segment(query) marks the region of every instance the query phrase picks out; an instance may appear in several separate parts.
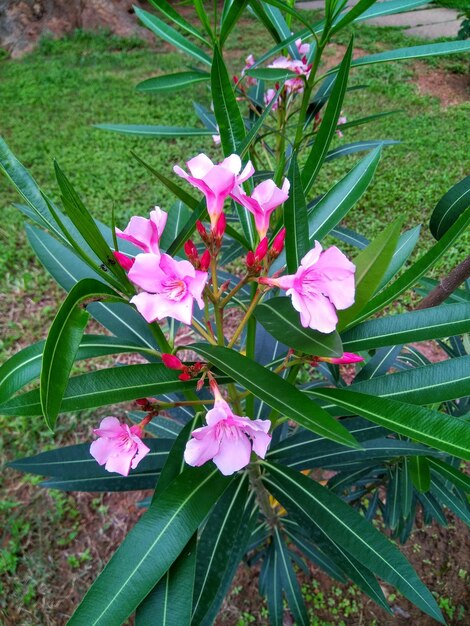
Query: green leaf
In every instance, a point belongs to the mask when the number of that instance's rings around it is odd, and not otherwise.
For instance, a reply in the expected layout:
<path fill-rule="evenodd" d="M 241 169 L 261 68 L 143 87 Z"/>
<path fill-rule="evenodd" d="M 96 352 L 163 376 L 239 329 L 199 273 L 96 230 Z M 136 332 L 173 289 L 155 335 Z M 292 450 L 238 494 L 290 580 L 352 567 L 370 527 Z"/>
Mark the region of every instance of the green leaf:
<path fill-rule="evenodd" d="M 426 0 L 387 0 L 386 2 L 382 2 L 372 6 L 354 20 L 357 22 L 363 21 L 380 16 L 393 14 L 410 11 L 415 8 L 422 5 L 427 4 Z"/>
<path fill-rule="evenodd" d="M 425 405 L 447 401 L 470 395 L 470 356 L 458 357 L 420 367 L 413 368 L 387 375 L 377 376 L 371 379 L 353 383 L 350 387 L 351 390 L 379 397 L 393 397 L 402 401 L 417 404 Z"/>
<path fill-rule="evenodd" d="M 263 591 L 266 595 L 269 614 L 270 626 L 283 626 L 283 599 L 281 578 L 279 564 L 279 556 L 272 543 L 268 548 L 263 567 Z"/>
<path fill-rule="evenodd" d="M 350 43 L 343 59 L 336 79 L 319 129 L 312 147 L 306 161 L 302 174 L 302 181 L 305 193 L 309 192 L 319 172 L 328 151 L 329 146 L 336 130 L 346 90 L 351 62 L 353 49 L 353 38 Z"/>
<path fill-rule="evenodd" d="M 300 324 L 299 313 L 293 308 L 290 297 L 274 297 L 258 305 L 253 313 L 257 320 L 273 337 L 298 351 L 315 356 L 332 357 L 338 357 L 342 355 L 343 351 L 339 335 L 335 332 L 328 334 L 320 333 L 309 328 L 305 328 Z"/>
<path fill-rule="evenodd" d="M 0 137 L 0 170 L 12 184 L 20 195 L 31 209 L 36 217 L 39 223 L 52 231 L 58 236 L 65 239 L 61 232 L 58 228 L 54 218 L 42 193 L 37 184 L 28 171 L 13 154 L 2 137 Z"/>
<path fill-rule="evenodd" d="M 265 122 L 278 98 L 283 86 L 280 86 L 275 95 L 264 109 L 262 113 L 258 118 L 252 125 L 249 131 L 242 142 L 239 147 L 239 151 L 241 156 L 245 155 L 252 143 L 255 138 Z"/>
<path fill-rule="evenodd" d="M 389 286 L 379 293 L 370 299 L 365 308 L 360 315 L 355 321 L 359 322 L 396 300 L 399 295 L 411 287 L 441 258 L 454 242 L 466 229 L 470 221 L 470 206 L 455 222 L 447 231 L 436 244 Z"/>
<path fill-rule="evenodd" d="M 286 236 L 285 247 L 288 273 L 295 273 L 300 264 L 302 258 L 306 255 L 310 248 L 309 242 L 308 229 L 307 209 L 305 195 L 302 184 L 296 156 L 293 152 L 291 159 L 288 175 L 290 186 L 289 196 L 284 205 L 283 217 L 286 230 Z"/>
<path fill-rule="evenodd" d="M 432 234 L 437 241 L 446 233 L 455 221 L 462 213 L 466 209 L 470 206 L 470 176 L 468 176 L 452 187 L 440 200 L 437 204 L 431 216 L 429 227 Z"/>
<path fill-rule="evenodd" d="M 370 300 L 388 267 L 394 254 L 400 234 L 402 219 L 399 219 L 383 230 L 353 261 L 356 266 L 355 281 L 356 286 L 355 303 L 347 309 L 339 312 L 338 330 L 342 330 L 353 324 Z"/>
<path fill-rule="evenodd" d="M 179 555 L 182 549 L 202 522 L 214 504 L 230 483 L 230 479 L 221 475 L 218 470 L 208 465 L 201 468 L 188 468 L 179 476 L 153 501 L 148 509 L 128 535 L 89 590 L 70 620 L 70 626 L 112 626 L 123 623 L 142 601 Z"/>
<path fill-rule="evenodd" d="M 236 477 L 214 508 L 207 521 L 198 543 L 196 569 L 196 574 L 191 625 L 195 626 L 202 623 L 205 616 L 210 609 L 224 577 L 225 571 L 233 565 L 229 560 L 242 520 L 248 493 L 248 482 L 246 473 Z"/>
<path fill-rule="evenodd" d="M 379 347 L 395 345 L 458 335 L 470 332 L 470 317 L 469 313 L 470 307 L 468 303 L 456 303 L 379 318 L 364 322 L 341 334 L 344 349 L 348 351 L 355 351 L 368 350 Z"/>
<path fill-rule="evenodd" d="M 191 85 L 210 80 L 210 75 L 204 72 L 190 71 L 185 71 L 172 74 L 168 74 L 154 77 L 144 80 L 136 86 L 136 90 L 142 92 L 151 93 L 164 92 L 168 91 L 173 92 L 182 89 L 184 89 Z"/>
<path fill-rule="evenodd" d="M 309 213 L 308 217 L 310 245 L 313 245 L 315 240 L 320 240 L 325 236 L 344 218 L 349 211 L 359 200 L 365 192 L 372 180 L 380 158 L 381 146 L 379 146 L 362 160 L 343 178 L 330 189 L 313 208 Z"/>
<path fill-rule="evenodd" d="M 349 11 L 344 14 L 340 15 L 338 20 L 335 20 L 334 24 L 331 30 L 331 35 L 346 27 L 350 23 L 357 20 L 367 9 L 377 1 L 375 0 L 359 0 L 359 2 L 352 7 Z"/>
<path fill-rule="evenodd" d="M 132 135 L 156 138 L 170 138 L 185 137 L 208 136 L 214 133 L 206 128 L 196 128 L 161 126 L 146 125 L 126 124 L 112 124 L 104 123 L 102 124 L 95 124 L 94 127 L 99 129 Z"/>
<path fill-rule="evenodd" d="M 373 571 L 381 578 L 393 585 L 406 597 L 424 611 L 442 623 L 444 621 L 434 598 L 417 576 L 410 564 L 394 545 L 362 517 L 336 496 L 310 478 L 291 469 L 264 462 L 270 474 L 264 477 L 264 482 L 277 500 L 288 510 L 290 515 L 304 528 L 312 525 L 348 552 L 361 563 Z"/>
<path fill-rule="evenodd" d="M 0 402 L 6 402 L 17 391 L 33 380 L 39 377 L 40 373 L 44 341 L 40 341 L 23 349 L 4 362 L 0 369 Z M 84 335 L 74 359 L 79 360 L 126 352 L 141 352 L 145 354 L 146 350 L 140 345 L 130 341 L 108 336 Z"/>
<path fill-rule="evenodd" d="M 224 1 L 224 11 L 222 16 L 220 33 L 219 38 L 220 46 L 222 47 L 245 8 L 248 3 L 248 0 L 231 0 L 230 3 Z M 229 6 L 228 10 L 225 10 L 226 6 Z"/>
<path fill-rule="evenodd" d="M 292 564 L 289 552 L 281 535 L 278 526 L 274 526 L 274 545 L 278 558 L 281 581 L 287 598 L 289 607 L 297 624 L 301 626 L 309 626 L 310 621 L 308 616 L 307 611 L 297 579 Z"/>
<path fill-rule="evenodd" d="M 431 478 L 430 468 L 427 458 L 420 456 L 408 458 L 408 466 L 412 482 L 414 486 L 419 492 L 423 493 L 429 491 Z"/>
<path fill-rule="evenodd" d="M 360 141 L 341 145 L 334 149 L 328 152 L 325 158 L 325 163 L 357 152 L 368 151 L 374 148 L 397 144 L 401 143 L 399 141 L 389 140 L 372 140 L 370 141 Z"/>
<path fill-rule="evenodd" d="M 64 301 L 53 322 L 44 346 L 40 379 L 40 398 L 43 414 L 50 429 L 53 430 L 61 406 L 63 394 L 65 390 L 76 355 L 83 337 L 83 333 L 89 318 L 88 312 L 80 306 L 86 300 L 98 297 L 118 302 L 122 299 L 119 294 L 104 284 L 93 279 L 83 279 L 72 288 Z"/>
<path fill-rule="evenodd" d="M 149 0 L 152 5 L 164 15 L 175 23 L 183 30 L 197 38 L 202 42 L 208 46 L 208 43 L 202 34 L 189 22 L 183 18 L 167 0 Z"/>
<path fill-rule="evenodd" d="M 400 235 L 397 246 L 390 263 L 378 286 L 376 291 L 380 290 L 387 285 L 390 281 L 398 272 L 406 262 L 413 251 L 418 241 L 421 228 L 421 226 L 416 226 Z"/>
<path fill-rule="evenodd" d="M 405 403 L 382 397 L 380 398 L 344 389 L 313 388 L 310 392 L 316 396 L 330 401 L 339 406 L 407 437 L 466 460 L 470 460 L 470 423 L 434 410 Z"/>
<path fill-rule="evenodd" d="M 470 477 L 454 468 L 453 466 L 438 459 L 428 458 L 429 464 L 432 470 L 436 472 L 441 476 L 452 483 L 457 487 L 470 494 Z"/>
<path fill-rule="evenodd" d="M 219 129 L 223 151 L 226 157 L 233 153 L 238 153 L 238 150 L 245 136 L 245 128 L 238 104 L 235 95 L 232 82 L 229 75 L 219 48 L 215 46 L 211 72 L 211 88 L 214 107 L 214 112 Z"/>
<path fill-rule="evenodd" d="M 432 56 L 436 56 L 461 53 L 470 51 L 470 41 L 454 41 L 439 43 L 435 43 L 397 49 L 361 57 L 352 61 L 351 67 L 356 67 L 392 61 L 405 60 L 417 58 L 426 58 Z M 336 71 L 335 68 L 332 72 Z"/>
<path fill-rule="evenodd" d="M 431 479 L 431 493 L 445 506 L 452 511 L 470 527 L 470 511 L 467 503 L 465 503 L 457 496 L 453 492 L 448 490 L 441 482 L 435 479 Z"/>
<path fill-rule="evenodd" d="M 64 245 L 47 233 L 27 224 L 26 231 L 30 243 L 40 261 L 61 287 L 68 291 L 80 280 L 84 278 L 101 278 L 68 247 Z M 132 305 L 120 303 L 102 303 L 96 302 L 88 306 L 88 310 L 93 317 L 114 334 L 121 339 L 133 341 L 139 344 L 144 348 L 154 351 L 157 345 L 149 326 Z"/>
<path fill-rule="evenodd" d="M 183 427 L 181 423 L 173 419 L 161 416 L 155 416 L 145 427 L 146 432 L 156 437 L 165 437 L 175 439 L 181 431 Z M 128 418 L 138 425 L 148 414 L 143 411 L 132 411 L 128 413 Z M 162 394 L 159 399 L 163 401 L 175 401 L 176 397 L 171 394 Z M 194 413 L 189 412 L 189 416 L 190 418 L 194 417 Z"/>
<path fill-rule="evenodd" d="M 360 447 L 356 440 L 344 427 L 316 404 L 308 400 L 306 396 L 295 387 L 277 375 L 250 359 L 230 349 L 198 343 L 192 345 L 192 349 L 204 356 L 225 373 L 271 407 L 286 416 L 296 421 L 304 427 L 330 439 L 351 447 Z"/>
<path fill-rule="evenodd" d="M 184 382 L 179 380 L 176 372 L 169 370 L 162 364 L 139 364 L 99 370 L 91 372 L 70 378 L 64 394 L 60 412 L 68 412 L 108 405 L 171 392 L 194 389 L 195 385 L 192 381 Z M 7 402 L 0 405 L 0 414 L 32 416 L 42 415 L 42 410 L 40 402 L 39 390 L 35 389 L 15 397 Z"/>
<path fill-rule="evenodd" d="M 135 6 L 134 9 L 136 15 L 144 25 L 156 35 L 179 49 L 195 58 L 203 64 L 210 65 L 211 61 L 209 56 L 199 48 L 187 39 L 176 30 L 168 25 L 156 16 Z"/>
<path fill-rule="evenodd" d="M 252 77 L 259 80 L 282 82 L 284 82 L 288 79 L 298 77 L 299 75 L 292 71 L 287 69 L 279 68 L 253 68 L 255 69 L 250 69 L 245 72 L 248 76 Z"/>

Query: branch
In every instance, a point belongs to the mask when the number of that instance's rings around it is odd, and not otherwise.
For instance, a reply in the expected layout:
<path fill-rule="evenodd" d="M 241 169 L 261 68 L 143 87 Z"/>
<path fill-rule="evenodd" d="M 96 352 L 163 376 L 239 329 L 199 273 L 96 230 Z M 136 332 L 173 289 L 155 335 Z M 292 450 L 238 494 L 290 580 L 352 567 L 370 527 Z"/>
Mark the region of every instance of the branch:
<path fill-rule="evenodd" d="M 458 265 L 444 278 L 440 282 L 416 307 L 416 310 L 430 308 L 439 305 L 447 299 L 466 279 L 470 278 L 470 255 Z"/>

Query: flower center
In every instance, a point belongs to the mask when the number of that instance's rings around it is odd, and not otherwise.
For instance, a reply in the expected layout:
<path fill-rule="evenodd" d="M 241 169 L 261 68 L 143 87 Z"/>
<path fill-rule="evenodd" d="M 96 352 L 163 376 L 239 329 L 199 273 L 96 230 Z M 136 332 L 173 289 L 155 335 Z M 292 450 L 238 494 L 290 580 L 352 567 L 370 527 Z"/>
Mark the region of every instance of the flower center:
<path fill-rule="evenodd" d="M 173 279 L 162 282 L 163 294 L 169 299 L 175 301 L 179 301 L 185 296 L 187 292 L 187 288 L 186 284 L 183 280 L 179 279 Z"/>

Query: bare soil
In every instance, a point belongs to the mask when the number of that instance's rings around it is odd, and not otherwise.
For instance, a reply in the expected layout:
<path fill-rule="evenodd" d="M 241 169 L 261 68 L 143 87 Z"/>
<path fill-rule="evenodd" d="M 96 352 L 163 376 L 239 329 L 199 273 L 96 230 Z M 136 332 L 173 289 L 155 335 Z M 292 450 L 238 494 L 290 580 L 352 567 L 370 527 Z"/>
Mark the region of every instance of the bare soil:
<path fill-rule="evenodd" d="M 470 101 L 470 73 L 464 74 L 450 73 L 440 69 L 431 68 L 423 63 L 415 63 L 415 73 L 413 79 L 421 95 L 429 95 L 438 98 L 442 106 L 446 107 L 461 104 Z"/>

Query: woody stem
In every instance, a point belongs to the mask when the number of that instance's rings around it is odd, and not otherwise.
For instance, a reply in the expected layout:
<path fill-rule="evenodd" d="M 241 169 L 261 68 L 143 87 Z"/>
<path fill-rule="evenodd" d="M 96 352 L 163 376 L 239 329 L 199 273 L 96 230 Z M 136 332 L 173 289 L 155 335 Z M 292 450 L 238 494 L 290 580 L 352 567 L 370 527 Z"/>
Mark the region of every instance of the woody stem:
<path fill-rule="evenodd" d="M 252 301 L 240 323 L 230 341 L 227 347 L 229 348 L 233 347 L 251 316 L 254 310 L 257 305 L 263 294 L 263 291 L 258 290 L 255 294 Z"/>

